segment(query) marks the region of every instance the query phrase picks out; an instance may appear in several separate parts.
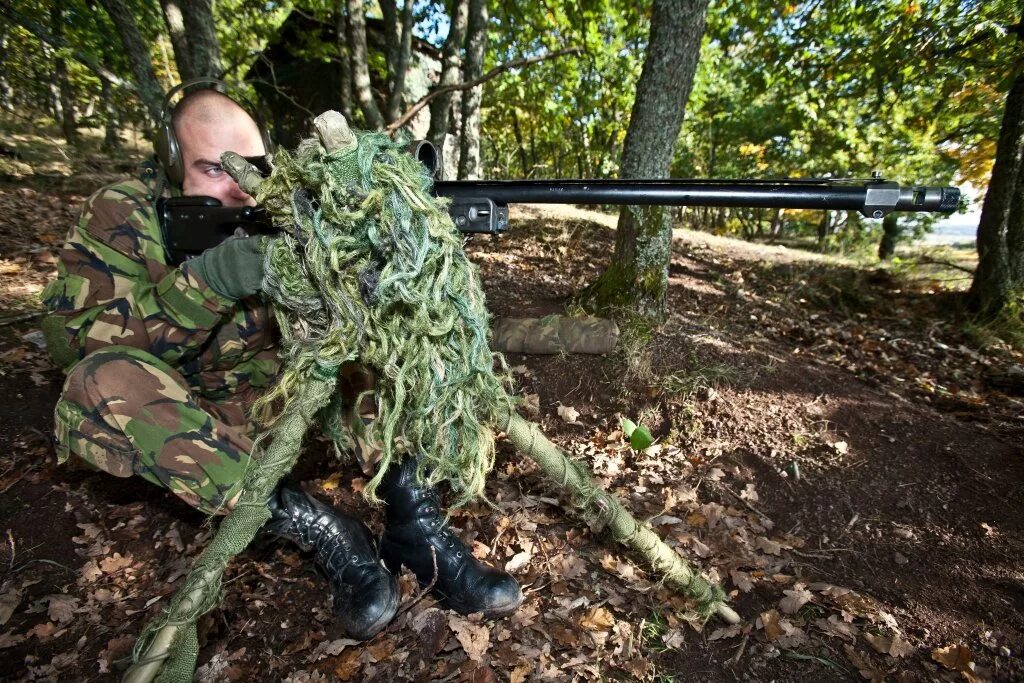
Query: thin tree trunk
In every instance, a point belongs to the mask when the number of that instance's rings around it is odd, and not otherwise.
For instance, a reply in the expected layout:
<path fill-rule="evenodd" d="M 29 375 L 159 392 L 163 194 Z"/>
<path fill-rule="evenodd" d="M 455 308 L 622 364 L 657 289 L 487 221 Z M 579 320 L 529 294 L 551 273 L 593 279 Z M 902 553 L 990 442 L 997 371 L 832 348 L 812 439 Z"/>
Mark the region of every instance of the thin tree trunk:
<path fill-rule="evenodd" d="M 519 118 L 515 106 L 510 107 L 512 118 L 514 135 L 517 145 L 518 153 L 521 169 L 521 176 L 527 179 L 529 171 L 526 152 L 524 145 L 519 122 Z"/>
<path fill-rule="evenodd" d="M 171 42 L 175 61 L 179 77 L 183 81 L 196 77 L 192 66 L 189 43 L 187 38 L 182 9 L 179 0 L 161 0 L 161 6 Z"/>
<path fill-rule="evenodd" d="M 349 44 L 352 66 L 354 93 L 365 123 L 368 128 L 378 130 L 384 127 L 384 119 L 374 98 L 372 90 L 367 59 L 366 29 L 365 18 L 363 12 L 362 0 L 347 0 Z"/>
<path fill-rule="evenodd" d="M 829 233 L 830 212 L 827 209 L 822 211 L 822 217 L 819 223 L 817 233 L 817 240 L 819 251 L 824 251 Z"/>
<path fill-rule="evenodd" d="M 398 119 L 404 108 L 404 101 L 406 77 L 411 59 L 412 25 L 413 15 L 413 0 L 405 0 L 401 16 L 401 31 L 397 59 L 393 66 L 392 85 L 389 93 L 387 111 L 387 122 L 390 123 Z"/>
<path fill-rule="evenodd" d="M 894 256 L 900 233 L 897 214 L 889 213 L 883 220 L 882 224 L 883 232 L 879 246 L 878 255 L 879 259 L 884 260 L 889 260 Z"/>
<path fill-rule="evenodd" d="M 9 30 L 7 25 L 0 27 L 0 110 L 8 112 L 12 111 L 11 90 L 7 79 L 8 67 L 6 63 L 7 59 L 7 43 Z"/>
<path fill-rule="evenodd" d="M 620 174 L 621 178 L 667 178 L 697 65 L 704 29 L 708 0 L 654 0 L 648 48 L 624 144 Z M 648 207 L 628 206 L 621 209 L 616 234 L 616 244 L 611 266 L 579 297 L 586 306 L 600 310 L 628 310 L 652 324 L 665 318 L 669 263 L 671 256 L 671 211 L 666 207 Z"/>
<path fill-rule="evenodd" d="M 1024 295 L 1024 153 L 1022 153 L 1021 168 L 1018 172 L 1012 205 L 1007 220 L 1007 246 L 1011 294 L 1019 297 Z"/>
<path fill-rule="evenodd" d="M 401 37 L 401 23 L 396 0 L 378 0 L 382 14 L 385 42 L 385 64 L 387 76 L 385 88 L 388 93 L 392 90 L 399 56 Z"/>
<path fill-rule="evenodd" d="M 210 0 L 180 0 L 184 25 L 188 39 L 189 59 L 194 75 L 217 78 L 221 76 L 222 68 L 220 56 L 219 42 L 215 29 L 215 21 Z"/>
<path fill-rule="evenodd" d="M 161 112 L 163 97 L 163 90 L 155 75 L 147 46 L 130 11 L 122 0 L 99 0 L 112 20 L 123 44 L 134 74 L 139 95 L 153 120 L 158 120 Z"/>
<path fill-rule="evenodd" d="M 1021 183 L 1021 167 L 1024 162 L 1024 73 L 1016 77 L 1006 99 L 1006 103 L 991 177 L 984 201 L 977 236 L 979 261 L 968 297 L 968 305 L 975 312 L 987 317 L 997 315 L 1013 299 L 1013 290 L 1019 288 L 1022 283 L 1014 284 L 1009 247 L 1009 225 L 1014 225 L 1013 235 L 1015 249 L 1021 250 L 1022 201 L 1014 202 L 1015 191 Z M 1022 258 L 1018 250 L 1017 259 Z"/>
<path fill-rule="evenodd" d="M 480 175 L 480 107 L 483 85 L 464 91 L 462 98 L 462 131 L 460 147 L 459 179 L 478 179 Z M 482 73 L 487 41 L 488 8 L 486 0 L 469 0 L 465 63 L 463 71 L 463 81 L 467 82 L 480 77 Z"/>
<path fill-rule="evenodd" d="M 468 12 L 468 0 L 455 0 L 450 21 L 449 33 L 443 46 L 441 73 L 436 88 L 442 88 L 460 83 L 462 61 L 460 55 L 466 31 Z M 452 92 L 436 97 L 430 104 L 430 121 L 427 137 L 436 147 L 442 145 L 446 134 L 451 132 L 451 114 Z"/>
<path fill-rule="evenodd" d="M 104 140 L 101 149 L 105 152 L 115 152 L 121 149 L 122 145 L 119 135 L 119 122 L 117 112 L 112 95 L 112 88 L 110 82 L 106 79 L 101 78 L 101 101 L 104 112 Z"/>
<path fill-rule="evenodd" d="M 335 6 L 336 28 L 336 42 L 339 60 L 339 77 L 341 82 L 339 96 L 341 112 L 350 123 L 352 122 L 352 66 L 348 40 L 346 5 L 345 1 L 339 0 Z"/>

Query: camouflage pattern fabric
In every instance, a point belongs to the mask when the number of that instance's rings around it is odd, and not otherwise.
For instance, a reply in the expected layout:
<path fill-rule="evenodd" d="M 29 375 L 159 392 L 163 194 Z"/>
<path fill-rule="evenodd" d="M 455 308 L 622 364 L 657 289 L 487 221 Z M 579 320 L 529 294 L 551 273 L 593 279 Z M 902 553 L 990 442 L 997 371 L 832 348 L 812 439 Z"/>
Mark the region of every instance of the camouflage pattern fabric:
<path fill-rule="evenodd" d="M 542 318 L 507 318 L 498 320 L 493 327 L 492 350 L 505 353 L 546 354 L 571 353 L 596 354 L 610 353 L 618 340 L 618 328 L 614 321 L 596 317 L 575 318 L 558 315 L 552 315 Z"/>
<path fill-rule="evenodd" d="M 71 360 L 84 358 L 90 352 L 116 344 L 143 349 L 176 368 L 199 395 L 217 400 L 254 388 L 268 387 L 280 369 L 268 307 L 255 297 L 235 303 L 217 294 L 184 266 L 169 266 L 151 194 L 153 188 L 143 180 L 130 180 L 105 187 L 88 198 L 77 225 L 71 230 L 59 256 L 58 277 L 43 292 L 44 304 L 61 325 Z"/>
<path fill-rule="evenodd" d="M 192 393 L 181 373 L 146 351 L 126 346 L 111 346 L 93 352 L 71 369 L 55 411 L 58 460 L 62 463 L 74 454 L 97 468 L 118 477 L 138 476 L 172 491 L 190 505 L 211 514 L 219 512 L 237 496 L 252 445 L 253 427 L 245 417 L 258 392 L 254 390 L 234 394 L 229 400 L 216 403 Z"/>
<path fill-rule="evenodd" d="M 90 196 L 59 255 L 58 276 L 42 294 L 50 314 L 44 327 L 52 356 L 70 373 L 56 409 L 56 436 L 59 460 L 64 461 L 72 454 L 117 477 L 137 475 L 173 491 L 191 505 L 212 513 L 234 497 L 249 457 L 251 429 L 245 413 L 258 394 L 273 383 L 279 369 L 275 332 L 268 308 L 257 297 L 234 302 L 215 293 L 185 265 L 169 265 L 153 202 L 160 184 L 153 175 L 110 185 Z"/>

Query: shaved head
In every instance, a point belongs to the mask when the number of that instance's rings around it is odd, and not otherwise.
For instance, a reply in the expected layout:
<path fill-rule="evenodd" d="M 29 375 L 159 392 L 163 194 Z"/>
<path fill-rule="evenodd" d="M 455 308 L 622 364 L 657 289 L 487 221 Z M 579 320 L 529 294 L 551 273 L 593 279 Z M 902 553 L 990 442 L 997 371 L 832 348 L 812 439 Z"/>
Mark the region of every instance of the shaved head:
<path fill-rule="evenodd" d="M 172 114 L 171 121 L 176 133 L 180 133 L 182 124 L 186 122 L 218 126 L 232 123 L 246 119 L 252 120 L 248 113 L 228 96 L 216 90 L 208 89 L 203 89 L 185 95 L 175 106 Z"/>
<path fill-rule="evenodd" d="M 252 199 L 239 188 L 220 166 L 220 155 L 227 150 L 246 156 L 258 156 L 266 153 L 259 127 L 250 115 L 229 97 L 216 90 L 205 89 L 189 93 L 177 103 L 170 119 L 178 142 L 184 166 L 183 193 L 187 196 L 211 196 L 217 198 L 226 206 L 239 206 L 253 203 Z"/>

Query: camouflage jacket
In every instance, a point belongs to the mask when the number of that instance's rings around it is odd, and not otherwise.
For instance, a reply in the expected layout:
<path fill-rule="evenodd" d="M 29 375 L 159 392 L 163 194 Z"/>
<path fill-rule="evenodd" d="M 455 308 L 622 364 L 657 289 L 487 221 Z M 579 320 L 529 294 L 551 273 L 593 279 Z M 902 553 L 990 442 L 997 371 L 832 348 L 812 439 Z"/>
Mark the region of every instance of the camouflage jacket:
<path fill-rule="evenodd" d="M 124 345 L 146 350 L 179 370 L 193 389 L 208 399 L 219 400 L 250 388 L 269 387 L 279 369 L 275 344 L 277 338 L 267 306 L 254 297 L 235 302 L 218 295 L 184 265 L 176 267 L 169 264 L 155 209 L 155 174 L 150 170 L 137 179 L 116 183 L 100 189 L 87 200 L 78 221 L 69 234 L 59 256 L 58 276 L 41 294 L 50 315 L 44 325 L 51 354 L 65 367 L 93 351 L 111 345 Z"/>

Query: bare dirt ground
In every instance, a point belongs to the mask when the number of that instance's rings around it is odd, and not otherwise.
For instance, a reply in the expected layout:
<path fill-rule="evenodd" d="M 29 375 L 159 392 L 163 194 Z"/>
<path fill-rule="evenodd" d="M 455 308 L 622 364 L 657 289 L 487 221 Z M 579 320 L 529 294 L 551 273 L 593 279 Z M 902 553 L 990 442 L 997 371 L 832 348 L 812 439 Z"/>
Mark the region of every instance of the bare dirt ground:
<path fill-rule="evenodd" d="M 332 622 L 327 584 L 295 548 L 271 541 L 251 549 L 228 569 L 223 605 L 202 621 L 199 680 L 452 680 L 822 681 L 827 680 L 971 681 L 1024 679 L 1024 459 L 1020 353 L 996 344 L 979 350 L 961 335 L 947 291 L 837 260 L 680 231 L 671 264 L 670 318 L 644 350 L 631 343 L 611 356 L 509 356 L 526 413 L 684 554 L 722 582 L 745 622 L 731 629 L 713 621 L 699 631 L 684 620 L 687 605 L 571 514 L 571 504 L 503 441 L 488 491 L 498 509 L 474 504 L 452 520 L 478 556 L 513 571 L 525 587 L 526 603 L 510 618 L 487 623 L 442 611 L 405 576 L 403 608 L 393 625 L 367 644 L 348 641 Z M 52 408 L 62 380 L 30 337 L 34 321 L 10 322 L 38 305 L 31 299 L 53 269 L 53 254 L 82 196 L 0 187 L 0 385 L 0 543 L 0 678 L 7 680 L 104 680 L 119 675 L 141 626 L 165 605 L 212 531 L 211 524 L 169 495 L 144 483 L 56 465 L 50 440 Z M 613 247 L 608 217 L 589 212 L 524 209 L 513 214 L 513 231 L 500 241 L 477 239 L 467 247 L 482 271 L 492 310 L 499 316 L 542 315 L 563 310 L 570 294 L 601 271 Z M 334 463 L 324 442 L 312 442 L 296 475 L 308 490 L 380 525 L 380 516 L 357 496 L 363 482 L 354 465 Z M 643 452 L 634 452 L 621 436 L 621 416 L 648 426 L 658 441 Z M 579 417 L 568 423 L 558 408 L 574 408 Z"/>

